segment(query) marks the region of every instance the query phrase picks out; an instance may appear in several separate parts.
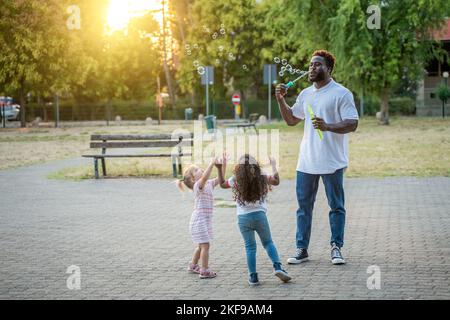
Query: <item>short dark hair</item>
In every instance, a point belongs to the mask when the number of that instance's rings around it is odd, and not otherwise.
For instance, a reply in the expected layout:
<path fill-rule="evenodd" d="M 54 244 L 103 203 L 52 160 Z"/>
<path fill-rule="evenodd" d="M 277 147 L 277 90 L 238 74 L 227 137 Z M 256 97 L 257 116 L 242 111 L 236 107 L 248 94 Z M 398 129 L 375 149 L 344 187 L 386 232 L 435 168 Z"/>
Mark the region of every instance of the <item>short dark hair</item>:
<path fill-rule="evenodd" d="M 327 66 L 331 69 L 330 73 L 333 71 L 335 66 L 336 60 L 333 54 L 325 50 L 316 50 L 313 54 L 312 56 L 320 56 L 324 58 Z"/>

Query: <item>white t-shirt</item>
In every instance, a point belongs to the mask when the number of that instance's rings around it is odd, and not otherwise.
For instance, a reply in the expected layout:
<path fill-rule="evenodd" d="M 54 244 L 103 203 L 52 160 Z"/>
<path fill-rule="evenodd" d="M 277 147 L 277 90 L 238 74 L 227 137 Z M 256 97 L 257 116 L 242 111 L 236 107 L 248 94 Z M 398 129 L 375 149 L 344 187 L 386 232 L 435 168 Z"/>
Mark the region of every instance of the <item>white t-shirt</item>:
<path fill-rule="evenodd" d="M 236 201 L 237 215 L 247 214 L 250 213 L 260 211 L 267 212 L 267 206 L 266 199 L 265 199 L 261 201 L 257 201 L 253 203 L 251 203 L 245 202 L 244 205 L 240 205 L 238 201 Z M 228 185 L 233 189 L 236 183 L 236 180 L 234 176 L 233 176 L 228 179 Z"/>
<path fill-rule="evenodd" d="M 348 135 L 335 133 L 329 131 L 323 132 L 323 139 L 322 141 L 312 123 L 308 107 L 309 104 L 316 116 L 323 119 L 327 123 L 337 123 L 347 119 L 351 119 L 358 120 L 358 113 L 356 109 L 352 93 L 348 89 L 331 79 L 327 85 L 319 89 L 313 85 L 303 90 L 298 96 L 295 104 L 291 108 L 295 117 L 299 119 L 305 120 L 304 129 L 304 135 L 301 144 L 297 167 L 297 171 L 299 171 L 310 174 L 330 174 L 338 170 L 348 166 Z"/>

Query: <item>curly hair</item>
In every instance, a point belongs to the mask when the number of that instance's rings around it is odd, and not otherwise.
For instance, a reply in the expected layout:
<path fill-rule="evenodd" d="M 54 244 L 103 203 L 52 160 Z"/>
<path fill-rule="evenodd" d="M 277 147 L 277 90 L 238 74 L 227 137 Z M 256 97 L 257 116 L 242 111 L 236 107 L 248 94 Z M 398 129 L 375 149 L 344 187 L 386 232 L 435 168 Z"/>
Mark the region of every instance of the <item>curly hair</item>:
<path fill-rule="evenodd" d="M 242 206 L 246 203 L 254 203 L 257 201 L 261 202 L 264 201 L 269 190 L 267 176 L 261 174 L 261 168 L 255 158 L 245 153 L 239 160 L 234 169 L 234 174 L 236 181 L 235 186 L 233 186 L 233 199 L 238 202 L 238 204 Z"/>
<path fill-rule="evenodd" d="M 336 62 L 334 55 L 329 52 L 325 50 L 317 50 L 311 55 L 314 56 L 320 56 L 324 58 L 327 66 L 331 69 L 330 71 L 330 75 L 334 69 Z"/>

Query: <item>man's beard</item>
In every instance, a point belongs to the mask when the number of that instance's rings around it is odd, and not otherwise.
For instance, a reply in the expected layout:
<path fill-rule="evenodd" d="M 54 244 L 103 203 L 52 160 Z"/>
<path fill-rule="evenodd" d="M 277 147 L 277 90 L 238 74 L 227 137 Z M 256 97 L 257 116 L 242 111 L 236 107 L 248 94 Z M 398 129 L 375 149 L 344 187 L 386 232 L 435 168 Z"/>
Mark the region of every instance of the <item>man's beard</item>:
<path fill-rule="evenodd" d="M 313 79 L 309 78 L 308 80 L 311 82 L 316 82 L 324 80 L 325 78 L 324 72 L 319 72 L 321 73 L 316 73 L 315 77 Z"/>

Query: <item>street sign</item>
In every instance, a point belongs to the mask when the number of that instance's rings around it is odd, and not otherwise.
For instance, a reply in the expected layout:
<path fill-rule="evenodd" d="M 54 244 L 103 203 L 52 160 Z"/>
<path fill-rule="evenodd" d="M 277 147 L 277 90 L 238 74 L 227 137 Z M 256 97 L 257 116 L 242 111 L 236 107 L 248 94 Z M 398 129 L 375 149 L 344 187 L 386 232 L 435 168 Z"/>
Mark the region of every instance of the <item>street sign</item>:
<path fill-rule="evenodd" d="M 201 76 L 201 84 L 204 85 L 208 84 L 209 85 L 213 85 L 214 83 L 214 67 L 210 66 L 206 66 L 205 68 L 204 66 L 205 71 Z"/>
<path fill-rule="evenodd" d="M 240 104 L 241 98 L 240 100 L 240 95 L 238 94 L 234 94 L 232 97 L 232 101 L 233 105 L 237 106 L 238 105 Z"/>
<path fill-rule="evenodd" d="M 263 80 L 265 85 L 270 84 L 274 84 L 277 80 L 277 65 L 273 64 L 265 64 L 264 67 L 264 75 Z"/>

